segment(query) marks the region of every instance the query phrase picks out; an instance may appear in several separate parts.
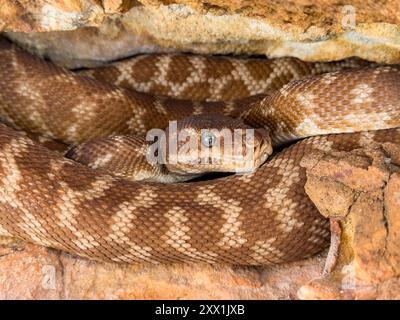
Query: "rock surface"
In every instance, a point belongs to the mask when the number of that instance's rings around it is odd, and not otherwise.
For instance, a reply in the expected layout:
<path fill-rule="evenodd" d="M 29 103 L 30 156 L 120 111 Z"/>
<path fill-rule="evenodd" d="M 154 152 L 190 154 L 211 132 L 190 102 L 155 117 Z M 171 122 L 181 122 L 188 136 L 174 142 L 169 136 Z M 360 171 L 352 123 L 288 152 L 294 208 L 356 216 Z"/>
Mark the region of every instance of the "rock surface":
<path fill-rule="evenodd" d="M 37 33 L 8 33 L 7 36 L 13 41 L 17 43 L 29 51 L 39 56 L 48 58 L 57 64 L 69 68 L 94 67 L 102 65 L 110 61 L 116 60 L 142 53 L 149 53 L 175 51 L 175 50 L 162 47 L 149 38 L 142 36 L 138 36 L 128 33 L 116 20 L 111 20 L 98 28 L 88 27 L 70 31 L 57 31 Z"/>
<path fill-rule="evenodd" d="M 389 143 L 383 143 L 380 147 L 327 154 L 313 154 L 303 159 L 302 165 L 307 168 L 307 178 L 306 191 L 323 215 L 331 218 L 332 228 L 332 241 L 328 262 L 332 272 L 323 277 L 312 281 L 299 290 L 299 297 L 303 299 L 400 299 L 400 146 Z"/>
<path fill-rule="evenodd" d="M 395 13 L 400 11 L 400 2 L 396 0 L 350 0 L 345 2 L 338 0 L 297 0 L 289 1 L 209 0 L 205 1 L 175 0 L 162 1 L 156 0 L 70 0 L 66 1 L 48 0 L 31 1 L 25 0 L 4 0 L 0 12 L 0 30 L 11 32 L 10 37 L 50 57 L 54 55 L 62 62 L 60 53 L 65 52 L 66 66 L 72 55 L 77 59 L 82 59 L 82 67 L 88 62 L 110 60 L 128 56 L 141 51 L 144 44 L 148 50 L 161 48 L 204 53 L 262 54 L 270 57 L 287 56 L 295 56 L 305 60 L 337 60 L 352 56 L 358 56 L 365 59 L 379 62 L 400 63 L 400 17 Z M 57 31 L 79 29 L 79 30 L 48 35 L 51 40 L 58 37 L 59 41 L 48 43 L 45 35 L 34 33 L 23 35 L 17 32 Z M 79 37 L 78 54 L 71 50 L 76 42 Z M 88 31 L 81 27 L 96 28 Z"/>
<path fill-rule="evenodd" d="M 286 265 L 269 268 L 246 268 L 226 266 L 195 265 L 143 266 L 133 266 L 94 262 L 76 257 L 54 250 L 28 244 L 8 238 L 0 238 L 0 299 L 294 299 L 298 290 L 302 285 L 319 276 L 322 271 L 324 260 L 323 255 L 315 258 Z"/>

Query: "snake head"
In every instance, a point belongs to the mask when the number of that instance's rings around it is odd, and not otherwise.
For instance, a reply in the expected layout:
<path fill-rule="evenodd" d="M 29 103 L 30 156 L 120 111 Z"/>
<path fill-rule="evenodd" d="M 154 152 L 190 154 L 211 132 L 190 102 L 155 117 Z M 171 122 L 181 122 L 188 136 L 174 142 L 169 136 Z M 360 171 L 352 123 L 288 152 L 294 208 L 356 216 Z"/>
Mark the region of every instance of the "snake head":
<path fill-rule="evenodd" d="M 257 128 L 256 130 L 255 128 L 254 150 L 254 165 L 253 165 L 255 169 L 262 165 L 268 158 L 272 153 L 273 152 L 272 141 L 268 130 L 264 128 Z"/>
<path fill-rule="evenodd" d="M 202 115 L 194 116 L 177 121 L 176 128 L 167 127 L 167 139 L 166 166 L 170 172 L 182 174 L 188 173 L 193 174 L 212 172 L 234 172 L 239 173 L 252 172 L 264 162 L 272 152 L 272 145 L 267 129 L 255 129 L 243 123 L 241 120 L 215 114 Z"/>

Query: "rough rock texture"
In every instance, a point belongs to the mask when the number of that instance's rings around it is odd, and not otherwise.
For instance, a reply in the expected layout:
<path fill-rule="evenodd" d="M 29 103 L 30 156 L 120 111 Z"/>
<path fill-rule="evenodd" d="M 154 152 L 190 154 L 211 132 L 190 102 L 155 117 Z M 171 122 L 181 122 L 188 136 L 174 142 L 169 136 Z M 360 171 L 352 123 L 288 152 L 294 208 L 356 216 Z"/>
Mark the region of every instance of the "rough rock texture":
<path fill-rule="evenodd" d="M 306 188 L 307 193 L 323 215 L 331 218 L 332 228 L 332 242 L 327 267 L 333 271 L 324 277 L 312 281 L 299 290 L 299 297 L 303 299 L 400 299 L 400 146 L 388 143 L 369 149 L 327 154 L 313 154 L 303 159 L 303 164 L 307 169 L 308 178 Z"/>
<path fill-rule="evenodd" d="M 237 0 L 233 1 L 223 0 L 192 1 L 188 0 L 125 0 L 69 0 L 65 1 L 49 0 L 30 1 L 26 0 L 3 0 L 0 12 L 0 30 L 18 32 L 71 30 L 84 27 L 102 27 L 96 31 L 78 31 L 78 37 L 68 32 L 49 36 L 50 38 L 59 37 L 60 41 L 49 45 L 44 36 L 33 33 L 28 36 L 19 34 L 10 34 L 11 37 L 38 49 L 41 53 L 50 56 L 57 55 L 60 61 L 60 52 L 67 50 L 66 59 L 70 61 L 70 49 L 77 38 L 84 39 L 88 33 L 89 41 L 82 58 L 78 53 L 74 53 L 78 59 L 83 59 L 83 66 L 89 60 L 97 60 L 101 51 L 101 61 L 123 57 L 139 51 L 142 45 L 170 48 L 177 50 L 210 53 L 263 54 L 271 57 L 286 56 L 295 56 L 305 60 L 336 60 L 351 56 L 358 56 L 364 59 L 397 64 L 400 60 L 400 18 L 396 13 L 400 11 L 400 2 L 396 0 L 351 0 L 344 2 L 340 0 L 295 0 L 289 1 L 269 0 Z M 116 48 L 112 45 L 111 40 L 115 40 Z M 107 47 L 103 43 L 110 43 Z"/>
<path fill-rule="evenodd" d="M 7 36 L 12 40 L 37 55 L 48 58 L 58 64 L 69 68 L 92 67 L 103 65 L 110 61 L 120 59 L 137 54 L 144 53 L 166 52 L 175 50 L 168 48 L 164 48 L 154 43 L 150 38 L 142 36 L 137 36 L 127 32 L 125 28 L 116 20 L 107 20 L 109 21 L 98 28 L 88 27 L 70 31 L 60 31 L 36 33 L 8 33 Z"/>
<path fill-rule="evenodd" d="M 0 299 L 295 299 L 297 290 L 304 284 L 321 275 L 324 262 L 323 256 L 282 266 L 271 268 L 243 268 L 227 266 L 194 265 L 144 266 L 133 266 L 94 262 L 78 258 L 54 250 L 28 244 L 8 238 L 0 238 Z"/>

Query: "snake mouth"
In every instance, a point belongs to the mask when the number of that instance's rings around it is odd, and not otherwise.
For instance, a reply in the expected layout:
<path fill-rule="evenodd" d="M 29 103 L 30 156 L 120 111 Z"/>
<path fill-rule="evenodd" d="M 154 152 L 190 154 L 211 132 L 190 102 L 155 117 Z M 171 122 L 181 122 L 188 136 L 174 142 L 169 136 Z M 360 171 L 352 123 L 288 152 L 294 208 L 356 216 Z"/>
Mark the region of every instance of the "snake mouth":
<path fill-rule="evenodd" d="M 268 158 L 273 152 L 272 141 L 270 137 L 269 132 L 267 129 L 262 128 L 260 129 L 256 129 L 255 131 L 256 143 L 254 147 L 254 168 L 256 169 L 266 162 Z"/>

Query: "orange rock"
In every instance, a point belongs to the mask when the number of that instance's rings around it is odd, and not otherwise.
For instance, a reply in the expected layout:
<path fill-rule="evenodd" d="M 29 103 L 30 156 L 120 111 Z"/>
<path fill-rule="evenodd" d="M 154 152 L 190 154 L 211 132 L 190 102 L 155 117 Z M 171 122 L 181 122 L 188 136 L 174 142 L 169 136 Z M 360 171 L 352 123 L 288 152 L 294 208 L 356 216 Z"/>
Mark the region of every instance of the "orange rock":
<path fill-rule="evenodd" d="M 115 26 L 118 25 L 119 34 L 114 45 L 110 45 L 106 56 L 116 55 L 109 60 L 127 56 L 138 50 L 138 46 L 132 40 L 123 45 L 119 39 L 132 37 L 165 49 L 213 54 L 257 54 L 271 57 L 294 56 L 307 61 L 316 61 L 339 60 L 353 55 L 372 61 L 391 63 L 399 63 L 398 39 L 400 28 L 400 18 L 392 12 L 400 12 L 400 1 L 390 0 L 378 3 L 373 0 L 353 0 L 346 2 L 335 0 L 295 0 L 291 1 L 273 0 L 269 1 L 261 0 L 250 1 L 240 0 L 179 0 L 171 1 L 149 0 L 70 0 L 66 1 L 50 0 L 27 1 L 2 0 L 2 7 L 0 11 L 0 31 L 15 32 L 35 32 L 72 30 L 85 27 L 98 27 L 97 41 L 88 41 L 87 60 L 93 60 L 91 49 L 97 52 L 97 42 L 101 43 L 113 37 Z M 57 51 L 62 52 L 62 48 L 66 46 L 62 37 L 70 35 L 60 34 L 60 41 L 53 44 Z M 30 42 L 38 41 L 37 47 L 43 47 L 40 42 L 44 35 L 31 34 Z M 20 35 L 13 35 L 14 40 L 19 37 L 22 44 L 27 37 Z M 85 42 L 84 33 L 77 31 L 81 37 L 80 41 Z M 70 52 L 65 52 L 65 59 L 69 59 Z M 44 55 L 53 55 L 48 50 Z"/>
<path fill-rule="evenodd" d="M 246 268 L 228 266 L 194 265 L 126 265 L 95 262 L 75 257 L 58 251 L 7 239 L 0 238 L 0 299 L 291 299 L 296 298 L 296 291 L 304 284 L 321 274 L 324 261 L 322 256 L 285 265 L 268 268 Z"/>
<path fill-rule="evenodd" d="M 307 193 L 322 213 L 334 222 L 339 222 L 340 231 L 335 231 L 340 239 L 340 245 L 330 250 L 329 256 L 333 256 L 338 258 L 329 257 L 328 261 L 334 264 L 333 271 L 322 278 L 316 279 L 301 288 L 298 293 L 299 297 L 303 299 L 327 298 L 332 299 L 345 299 L 352 298 L 357 299 L 394 298 L 399 297 L 400 255 L 400 170 L 399 162 L 400 146 L 389 143 L 385 143 L 379 148 L 352 151 L 327 154 L 318 154 L 310 155 L 302 161 L 302 165 L 306 167 L 308 180 L 305 187 Z"/>

